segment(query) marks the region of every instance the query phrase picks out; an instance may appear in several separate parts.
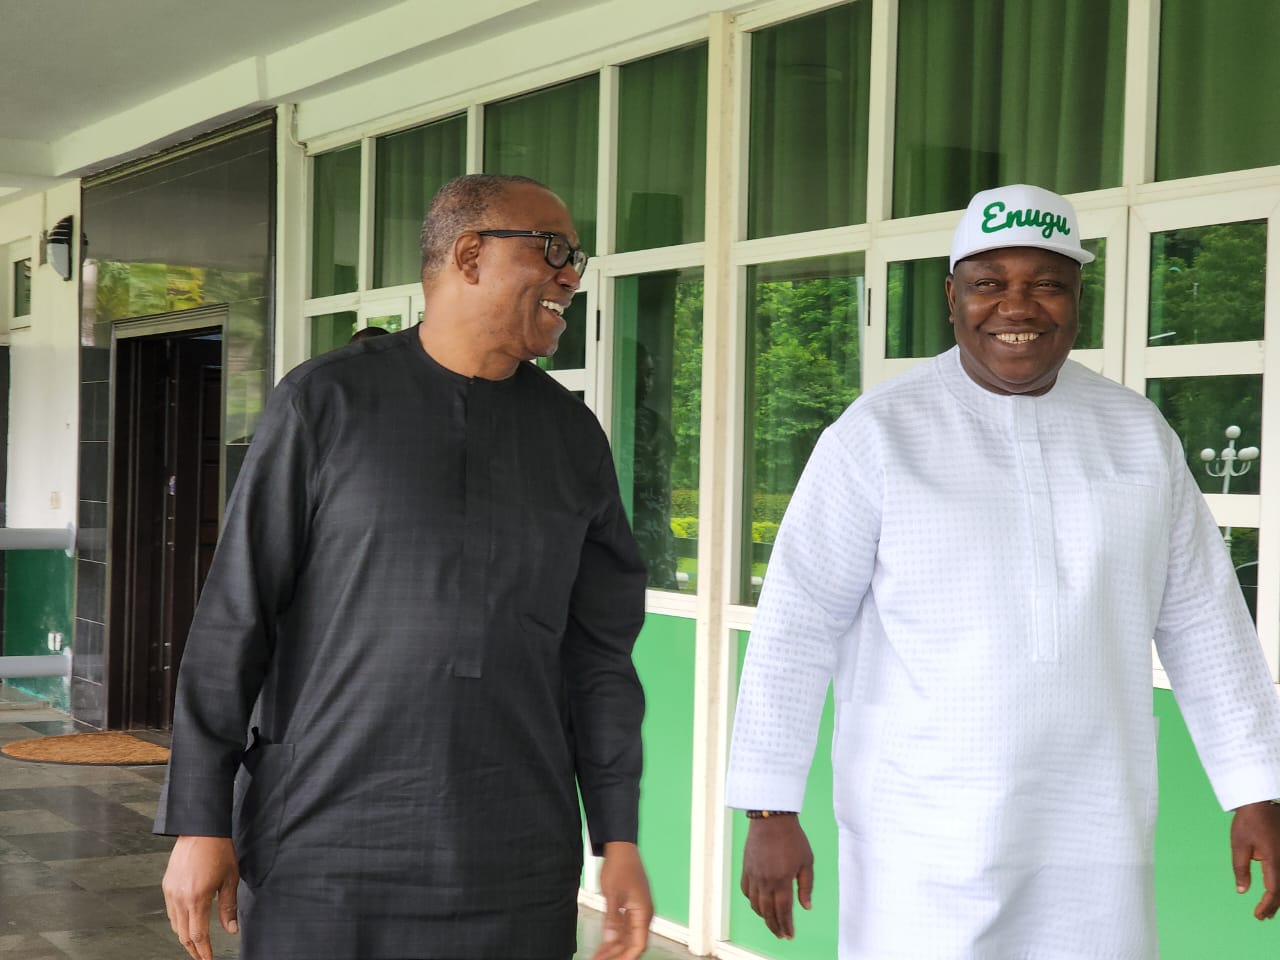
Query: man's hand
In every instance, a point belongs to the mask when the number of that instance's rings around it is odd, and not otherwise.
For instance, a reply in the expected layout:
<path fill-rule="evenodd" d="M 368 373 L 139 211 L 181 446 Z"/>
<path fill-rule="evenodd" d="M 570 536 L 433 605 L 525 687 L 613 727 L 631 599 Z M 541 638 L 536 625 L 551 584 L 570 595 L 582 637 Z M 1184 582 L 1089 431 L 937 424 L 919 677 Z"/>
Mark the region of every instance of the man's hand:
<path fill-rule="evenodd" d="M 756 913 L 763 918 L 769 930 L 780 939 L 792 939 L 794 934 L 792 883 L 796 884 L 799 902 L 804 909 L 811 909 L 811 896 L 814 879 L 812 850 L 797 816 L 785 815 L 751 820 L 744 853 L 741 888 Z"/>
<path fill-rule="evenodd" d="M 1235 811 L 1230 833 L 1230 839 L 1237 892 L 1243 894 L 1249 890 L 1251 883 L 1251 861 L 1261 861 L 1264 893 L 1254 911 L 1254 916 L 1259 920 L 1272 919 L 1280 906 L 1280 806 L 1266 801 L 1242 806 Z"/>
<path fill-rule="evenodd" d="M 606 899 L 606 910 L 602 943 L 593 956 L 593 960 L 637 960 L 645 950 L 648 940 L 649 926 L 654 910 L 647 877 L 636 844 L 622 842 L 611 842 L 604 845 L 604 861 L 600 876 L 600 888 Z"/>
<path fill-rule="evenodd" d="M 229 934 L 238 933 L 237 906 L 238 862 L 231 839 L 222 837 L 180 836 L 175 843 L 162 884 L 171 927 L 193 960 L 214 960 L 209 934 L 209 919 L 213 897 L 217 895 L 221 925 Z"/>

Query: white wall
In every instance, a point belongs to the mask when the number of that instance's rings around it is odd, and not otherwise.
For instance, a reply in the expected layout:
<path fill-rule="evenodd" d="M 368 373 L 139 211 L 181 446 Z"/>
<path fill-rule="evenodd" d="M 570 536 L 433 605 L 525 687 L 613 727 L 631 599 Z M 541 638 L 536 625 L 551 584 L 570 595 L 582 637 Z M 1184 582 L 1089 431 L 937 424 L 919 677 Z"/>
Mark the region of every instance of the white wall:
<path fill-rule="evenodd" d="M 47 265 L 39 265 L 39 235 L 65 216 L 74 214 L 77 242 L 80 231 L 80 185 L 73 180 L 43 193 L 0 206 L 0 245 L 29 242 L 33 259 L 31 325 L 9 330 L 10 378 L 7 497 L 7 526 L 16 527 L 57 528 L 75 522 L 77 490 L 79 278 L 78 247 L 71 256 L 76 268 L 71 281 L 64 281 Z M 7 315 L 12 303 L 3 304 Z"/>

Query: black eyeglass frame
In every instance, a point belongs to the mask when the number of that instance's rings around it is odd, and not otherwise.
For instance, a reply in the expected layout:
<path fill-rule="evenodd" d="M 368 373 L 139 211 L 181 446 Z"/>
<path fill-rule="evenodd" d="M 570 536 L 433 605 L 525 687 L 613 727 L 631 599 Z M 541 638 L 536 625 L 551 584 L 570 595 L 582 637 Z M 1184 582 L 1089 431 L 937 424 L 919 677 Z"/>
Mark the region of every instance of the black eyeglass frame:
<path fill-rule="evenodd" d="M 564 235 L 552 232 L 533 230 L 492 229 L 475 231 L 477 235 L 501 238 L 527 237 L 544 239 L 544 259 L 548 265 L 558 270 L 571 263 L 578 276 L 582 276 L 590 257 L 581 247 L 572 247 Z M 566 249 L 566 256 L 557 264 L 551 255 L 551 244 L 556 240 L 563 242 Z"/>

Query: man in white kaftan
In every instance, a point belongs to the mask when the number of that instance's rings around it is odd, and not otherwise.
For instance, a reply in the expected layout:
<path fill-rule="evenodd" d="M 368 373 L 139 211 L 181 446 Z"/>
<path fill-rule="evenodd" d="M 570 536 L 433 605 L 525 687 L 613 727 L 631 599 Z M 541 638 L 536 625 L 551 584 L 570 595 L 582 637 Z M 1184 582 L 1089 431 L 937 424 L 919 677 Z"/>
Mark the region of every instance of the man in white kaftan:
<path fill-rule="evenodd" d="M 1076 331 L 1081 250 L 1074 212 L 1062 197 L 1020 184 L 976 196 L 956 234 L 948 290 L 958 347 L 863 395 L 824 435 L 813 452 L 779 532 L 762 592 L 742 678 L 728 781 L 728 803 L 752 816 L 742 889 L 776 934 L 790 937 L 792 883 L 807 907 L 812 857 L 797 820 L 827 684 L 833 682 L 836 706 L 833 758 L 840 851 L 840 960 L 1152 960 L 1157 954 L 1152 885 L 1157 733 L 1152 712 L 1152 637 L 1222 807 L 1239 810 L 1232 841 L 1239 884 L 1247 886 L 1250 857 L 1262 860 L 1267 890 L 1257 914 L 1270 917 L 1279 905 L 1280 808 L 1265 802 L 1280 795 L 1280 706 L 1226 550 L 1173 431 L 1145 398 L 1065 359 Z"/>

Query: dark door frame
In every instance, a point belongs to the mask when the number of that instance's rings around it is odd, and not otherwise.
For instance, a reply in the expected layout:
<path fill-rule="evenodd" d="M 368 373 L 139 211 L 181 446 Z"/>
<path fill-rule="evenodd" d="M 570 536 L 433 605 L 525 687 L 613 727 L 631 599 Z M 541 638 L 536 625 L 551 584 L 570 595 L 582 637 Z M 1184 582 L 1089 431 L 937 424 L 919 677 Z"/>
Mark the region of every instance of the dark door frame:
<path fill-rule="evenodd" d="M 225 377 L 218 375 L 215 437 L 207 439 L 197 411 L 213 395 L 205 367 L 213 360 L 225 371 L 225 306 L 117 323 L 112 337 L 112 419 L 108 505 L 107 627 L 105 645 L 107 728 L 167 727 L 172 717 L 174 680 L 194 605 L 194 591 L 185 577 L 194 570 L 203 574 L 201 511 L 198 477 L 202 472 L 214 486 L 212 508 L 219 525 L 223 494 L 225 450 L 222 435 L 225 406 Z M 216 464 L 202 464 L 212 446 Z M 216 335 L 219 344 L 199 342 Z"/>

